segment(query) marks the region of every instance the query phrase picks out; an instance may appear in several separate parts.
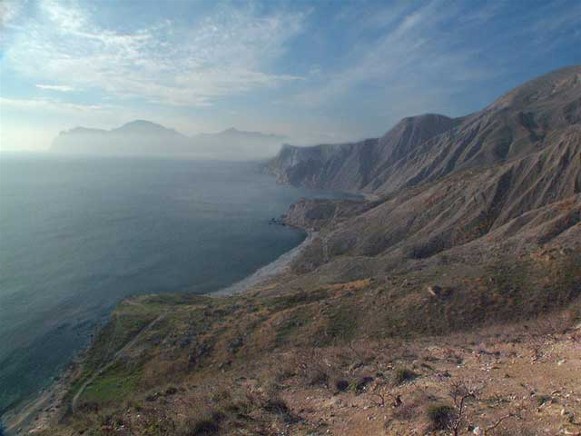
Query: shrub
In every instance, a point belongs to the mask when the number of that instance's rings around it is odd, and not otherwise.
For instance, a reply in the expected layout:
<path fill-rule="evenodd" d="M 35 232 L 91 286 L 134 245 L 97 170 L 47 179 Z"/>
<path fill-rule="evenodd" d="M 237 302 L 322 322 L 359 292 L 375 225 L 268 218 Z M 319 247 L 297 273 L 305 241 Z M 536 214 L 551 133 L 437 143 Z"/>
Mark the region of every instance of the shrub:
<path fill-rule="evenodd" d="M 552 397 L 548 395 L 541 395 L 537 397 L 537 403 L 539 407 L 546 403 L 550 402 L 552 399 Z"/>
<path fill-rule="evenodd" d="M 357 394 L 364 392 L 366 389 L 368 384 L 372 382 L 374 380 L 373 377 L 367 376 L 359 378 L 356 383 L 353 384 L 354 389 Z"/>
<path fill-rule="evenodd" d="M 321 368 L 313 368 L 307 375 L 307 381 L 310 386 L 327 386 L 329 381 L 329 376 L 325 370 Z"/>
<path fill-rule="evenodd" d="M 262 408 L 267 412 L 275 414 L 281 417 L 286 423 L 290 423 L 294 421 L 294 418 L 292 413 L 285 402 L 279 398 L 268 399 Z"/>
<path fill-rule="evenodd" d="M 429 407 L 427 413 L 429 419 L 435 431 L 436 430 L 446 430 L 452 426 L 456 415 L 455 409 L 451 406 L 444 404 L 437 404 Z"/>
<path fill-rule="evenodd" d="M 191 436 L 206 436 L 215 435 L 220 433 L 220 424 L 224 417 L 222 413 L 218 412 L 214 412 L 208 416 L 202 417 L 192 424 L 192 426 L 188 434 Z"/>
<path fill-rule="evenodd" d="M 339 392 L 343 392 L 347 390 L 349 386 L 349 382 L 346 380 L 342 379 L 335 381 L 335 387 Z"/>
<path fill-rule="evenodd" d="M 413 380 L 419 376 L 420 375 L 411 370 L 406 368 L 399 368 L 396 372 L 394 378 L 394 384 L 399 385 Z"/>
<path fill-rule="evenodd" d="M 178 390 L 175 386 L 171 386 L 166 389 L 165 394 L 166 396 L 175 395 L 178 391 Z"/>

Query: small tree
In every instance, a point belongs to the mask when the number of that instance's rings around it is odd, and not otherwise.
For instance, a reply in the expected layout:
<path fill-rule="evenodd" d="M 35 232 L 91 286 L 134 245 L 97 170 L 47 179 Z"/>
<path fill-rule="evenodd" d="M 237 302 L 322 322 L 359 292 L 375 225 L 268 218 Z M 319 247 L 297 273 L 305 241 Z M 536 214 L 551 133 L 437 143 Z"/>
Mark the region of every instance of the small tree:
<path fill-rule="evenodd" d="M 463 381 L 453 382 L 449 394 L 453 401 L 455 409 L 455 415 L 449 424 L 449 428 L 453 433 L 454 436 L 459 435 L 461 426 L 462 426 L 465 416 L 466 404 L 468 400 L 473 399 L 478 395 L 479 391 L 476 387 L 469 387 Z"/>

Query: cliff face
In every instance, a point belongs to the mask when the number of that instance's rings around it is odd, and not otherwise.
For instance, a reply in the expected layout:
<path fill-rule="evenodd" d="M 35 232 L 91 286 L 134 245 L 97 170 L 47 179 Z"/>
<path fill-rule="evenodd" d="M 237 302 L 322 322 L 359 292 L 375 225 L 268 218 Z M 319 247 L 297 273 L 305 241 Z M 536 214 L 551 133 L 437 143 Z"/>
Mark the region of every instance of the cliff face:
<path fill-rule="evenodd" d="M 380 199 L 352 214 L 337 215 L 338 205 L 304 201 L 293 206 L 288 213 L 290 223 L 319 228 L 319 237 L 295 262 L 295 271 L 322 280 L 339 281 L 381 276 L 403 270 L 415 271 L 419 268 L 436 271 L 442 258 L 455 257 L 458 265 L 473 262 L 481 268 L 486 264 L 491 268 L 501 258 L 509 264 L 541 247 L 552 245 L 568 249 L 565 259 L 581 272 L 581 259 L 578 255 L 581 208 L 581 67 L 574 67 L 558 71 L 530 82 L 507 94 L 482 111 L 460 119 L 453 120 L 436 116 L 424 116 L 405 119 L 383 137 L 355 144 L 305 148 L 285 147 L 271 165 L 281 182 L 333 189 L 366 190 L 379 194 Z"/>
<path fill-rule="evenodd" d="M 441 115 L 427 114 L 421 116 L 407 118 L 401 121 L 391 130 L 380 138 L 369 139 L 355 143 L 335 145 L 322 145 L 310 147 L 300 147 L 285 145 L 278 155 L 269 163 L 269 168 L 277 177 L 280 182 L 316 188 L 350 191 L 373 191 L 372 183 L 391 166 L 410 154 L 414 144 L 423 142 L 448 130 L 455 124 L 455 120 Z"/>
<path fill-rule="evenodd" d="M 576 66 L 563 69 L 533 80 L 515 89 L 481 111 L 461 118 L 453 119 L 440 115 L 423 115 L 404 119 L 382 137 L 349 144 L 302 147 L 285 146 L 269 164 L 270 169 L 280 182 L 302 186 L 340 190 L 373 192 L 383 194 L 395 192 L 402 188 L 415 186 L 427 181 L 433 181 L 459 170 L 483 168 L 523 157 L 540 150 L 552 147 L 559 141 L 559 137 L 566 137 L 569 128 L 579 123 L 581 116 L 581 67 Z"/>

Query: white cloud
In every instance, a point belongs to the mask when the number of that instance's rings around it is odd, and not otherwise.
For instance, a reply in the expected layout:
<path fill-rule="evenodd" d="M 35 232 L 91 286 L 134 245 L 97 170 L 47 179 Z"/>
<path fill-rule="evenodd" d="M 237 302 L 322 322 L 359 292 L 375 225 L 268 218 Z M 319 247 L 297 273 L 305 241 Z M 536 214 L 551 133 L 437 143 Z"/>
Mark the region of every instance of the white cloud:
<path fill-rule="evenodd" d="M 41 14 L 12 30 L 14 34 L 4 59 L 8 66 L 20 74 L 37 81 L 65 81 L 70 88 L 97 89 L 109 95 L 127 98 L 140 97 L 152 102 L 172 105 L 201 106 L 211 104 L 216 98 L 245 92 L 259 88 L 276 86 L 299 78 L 293 76 L 268 72 L 270 63 L 283 52 L 285 42 L 301 29 L 302 16 L 297 14 L 281 14 L 258 18 L 249 10 L 224 10 L 204 20 L 193 29 L 183 28 L 167 20 L 140 30 L 123 33 L 98 26 L 87 12 L 74 2 L 46 0 L 40 3 Z M 41 89 L 64 90 L 43 85 Z"/>
<path fill-rule="evenodd" d="M 47 99 L 20 99 L 0 97 L 0 106 L 5 108 L 22 109 L 39 109 L 60 112 L 71 112 L 71 113 L 96 111 L 108 108 L 108 106 L 100 105 L 89 105 L 72 103 Z"/>
<path fill-rule="evenodd" d="M 23 5 L 23 1 L 9 0 L 3 0 L 0 4 L 0 26 L 6 25 L 13 21 L 20 13 Z"/>
<path fill-rule="evenodd" d="M 379 91 L 386 92 L 398 103 L 403 102 L 407 107 L 401 109 L 410 110 L 410 103 L 417 102 L 411 106 L 422 107 L 430 96 L 430 88 L 437 83 L 435 88 L 442 92 L 447 92 L 442 86 L 444 81 L 438 81 L 439 77 L 446 77 L 446 83 L 453 79 L 460 80 L 468 74 L 467 65 L 470 65 L 470 57 L 477 53 L 463 51 L 459 48 L 451 49 L 446 46 L 445 34 L 442 30 L 443 24 L 459 11 L 452 4 L 437 0 L 433 0 L 412 11 L 399 8 L 386 9 L 385 16 L 392 14 L 390 22 L 397 23 L 371 44 L 368 40 L 362 45 L 353 44 L 352 52 L 346 56 L 351 60 L 347 67 L 325 78 L 323 85 L 299 94 L 297 98 L 300 102 L 311 105 L 320 105 L 347 94 L 359 85 L 374 85 Z M 469 71 L 470 74 L 483 72 Z M 410 113 L 401 111 L 404 115 Z"/>
<path fill-rule="evenodd" d="M 58 85 L 40 84 L 36 84 L 35 86 L 40 89 L 45 90 L 61 92 L 71 92 L 75 90 L 75 88 L 70 86 L 64 85 Z"/>

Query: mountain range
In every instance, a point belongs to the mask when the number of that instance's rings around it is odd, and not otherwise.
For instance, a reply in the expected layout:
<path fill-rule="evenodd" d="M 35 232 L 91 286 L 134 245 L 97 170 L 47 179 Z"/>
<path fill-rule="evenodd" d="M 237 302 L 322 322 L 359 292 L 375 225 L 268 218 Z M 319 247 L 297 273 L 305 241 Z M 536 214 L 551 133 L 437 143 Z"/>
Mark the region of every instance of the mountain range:
<path fill-rule="evenodd" d="M 237 160 L 259 159 L 272 156 L 279 149 L 284 137 L 276 135 L 257 132 L 242 131 L 232 128 L 213 134 L 204 133 L 189 137 L 174 130 L 152 122 L 141 120 L 135 120 L 113 130 L 92 129 L 81 127 L 62 132 L 54 139 L 51 149 L 56 152 L 70 153 L 120 155 L 174 155 L 202 158 Z"/>
<path fill-rule="evenodd" d="M 294 147 L 287 144 L 269 166 L 281 182 L 320 188 L 381 193 L 388 193 L 438 179 L 460 170 L 481 168 L 523 158 L 538 152 L 546 152 L 560 142 L 574 143 L 581 117 L 581 89 L 579 67 L 575 66 L 557 71 L 529 82 L 508 93 L 481 111 L 460 118 L 450 118 L 444 115 L 429 114 L 405 118 L 383 136 L 354 143 L 335 145 L 320 145 L 312 147 Z"/>
<path fill-rule="evenodd" d="M 390 275 L 399 270 L 411 272 L 419 268 L 436 274 L 444 259 L 455 272 L 453 281 L 477 269 L 483 274 L 499 262 L 514 265 L 533 251 L 559 246 L 560 260 L 574 265 L 576 281 L 581 277 L 581 229 L 579 223 L 581 208 L 581 66 L 575 66 L 559 70 L 526 83 L 503 96 L 481 111 L 455 119 L 433 114 L 405 118 L 382 137 L 350 144 L 313 146 L 305 148 L 286 146 L 268 165 L 280 182 L 317 188 L 368 193 L 377 199 L 364 207 L 317 200 L 300 202 L 291 208 L 286 218 L 290 223 L 319 230 L 318 242 L 311 244 L 295 265 L 302 273 L 313 272 L 319 281 L 328 274 L 328 281 Z M 502 307 L 489 316 L 503 317 Z M 581 290 L 578 283 L 570 296 L 577 296 Z M 552 298 L 548 288 L 545 297 L 548 303 Z M 537 282 L 531 285 L 531 290 L 540 286 Z M 515 314 L 505 313 L 507 319 Z"/>

